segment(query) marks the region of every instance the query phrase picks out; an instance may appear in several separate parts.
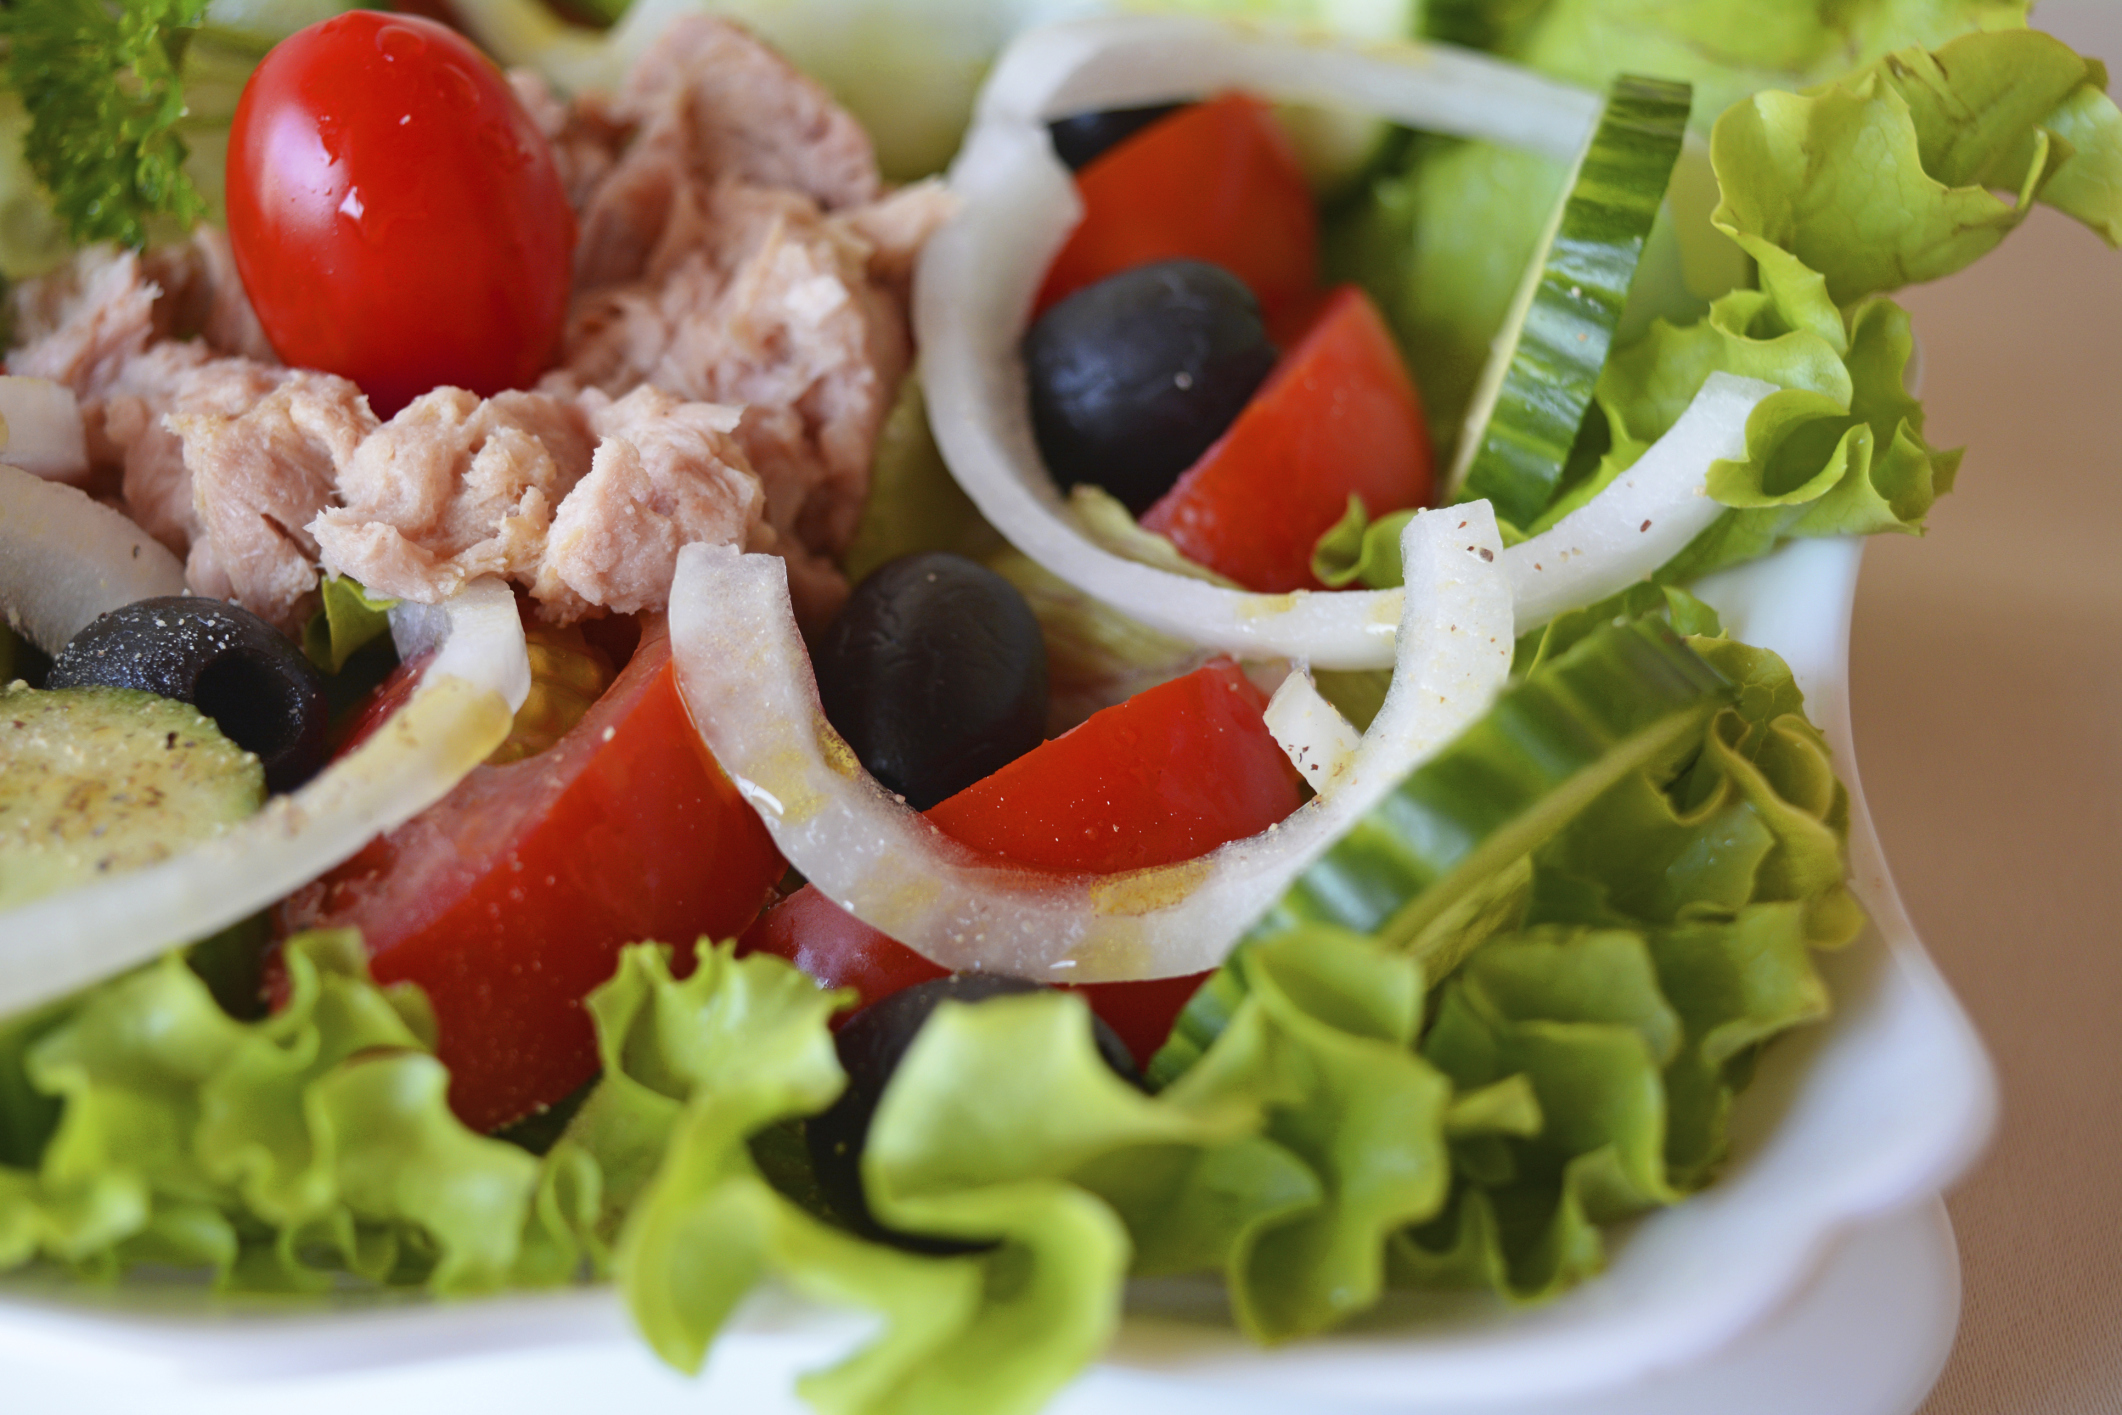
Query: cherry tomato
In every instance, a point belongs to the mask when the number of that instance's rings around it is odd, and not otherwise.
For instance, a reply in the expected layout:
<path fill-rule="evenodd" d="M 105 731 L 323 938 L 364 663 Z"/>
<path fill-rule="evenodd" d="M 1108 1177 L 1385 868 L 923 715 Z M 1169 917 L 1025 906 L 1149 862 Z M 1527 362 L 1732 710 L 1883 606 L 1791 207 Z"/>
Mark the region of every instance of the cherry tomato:
<path fill-rule="evenodd" d="M 1301 800 L 1295 772 L 1264 726 L 1264 698 L 1233 664 L 1222 660 L 1107 709 L 928 811 L 937 827 L 962 843 L 1018 863 L 1056 870 L 1106 873 L 1182 861 L 1264 829 L 1293 811 Z M 944 975 L 944 969 L 843 911 L 810 885 L 767 912 L 743 937 L 741 948 L 787 957 L 826 986 L 855 988 L 863 1005 L 915 983 Z M 1207 974 L 1150 981 L 1085 985 L 1079 990 L 1143 1065 L 1163 1042 L 1177 1013 Z"/>
<path fill-rule="evenodd" d="M 493 63 L 454 31 L 418 16 L 352 11 L 311 26 L 276 45 L 253 73 L 239 101 L 230 137 L 227 168 L 228 230 L 239 275 L 269 339 L 286 363 L 341 374 L 360 385 L 382 417 L 436 386 L 455 385 L 486 395 L 533 383 L 557 352 L 569 294 L 575 223 L 548 144 Z"/>
<path fill-rule="evenodd" d="M 1417 390 L 1381 317 L 1361 289 L 1345 285 L 1329 297 L 1300 341 L 1288 351 L 1227 431 L 1141 518 L 1141 526 L 1168 537 L 1186 557 L 1257 591 L 1272 593 L 1323 588 L 1310 571 L 1315 541 L 1346 514 L 1350 494 L 1360 494 L 1371 516 L 1427 503 L 1430 493 L 1432 452 Z"/>
<path fill-rule="evenodd" d="M 1280 330 L 1283 313 L 1306 303 L 1316 289 L 1319 239 L 1312 194 L 1293 146 L 1264 102 L 1248 95 L 1230 94 L 1180 110 L 1105 151 L 1078 174 L 1078 188 L 1085 207 L 1083 218 L 1055 259 L 1036 302 L 1035 315 L 1072 292 L 1122 270 L 1164 259 L 1192 258 L 1223 266 L 1251 287 L 1272 330 Z"/>
<path fill-rule="evenodd" d="M 761 823 L 707 754 L 677 692 L 665 631 L 651 626 L 622 674 L 576 727 L 546 752 L 508 765 L 478 767 L 436 806 L 384 837 L 288 904 L 290 926 L 359 926 L 379 982 L 413 981 L 426 991 L 439 1022 L 439 1055 L 451 1070 L 451 1106 L 474 1128 L 489 1130 L 566 1097 L 597 1070 L 593 1031 L 580 1000 L 612 975 L 621 945 L 649 938 L 677 944 L 682 971 L 696 937 L 731 937 L 752 921 L 784 867 Z"/>

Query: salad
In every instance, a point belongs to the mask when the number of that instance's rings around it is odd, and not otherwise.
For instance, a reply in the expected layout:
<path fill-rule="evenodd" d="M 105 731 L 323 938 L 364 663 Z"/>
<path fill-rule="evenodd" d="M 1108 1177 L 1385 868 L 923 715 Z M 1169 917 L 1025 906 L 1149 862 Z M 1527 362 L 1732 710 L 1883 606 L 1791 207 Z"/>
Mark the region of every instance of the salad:
<path fill-rule="evenodd" d="M 1760 1048 L 1832 1005 L 1814 958 L 1863 926 L 1844 876 L 1850 803 L 1788 666 L 1734 638 L 1688 584 L 1794 539 L 1917 529 L 1959 462 L 1924 441 L 1897 286 L 1964 266 L 2044 199 L 2116 240 L 2122 127 L 2098 68 L 1991 4 L 1792 22 L 1772 60 L 1724 53 L 1714 4 L 1685 35 L 1560 0 L 1533 13 L 1446 6 L 1402 49 L 1199 20 L 1093 22 L 1027 36 L 996 64 L 948 184 L 884 189 L 848 116 L 739 30 L 688 20 L 641 54 L 617 96 L 559 97 L 600 42 L 541 34 L 520 10 L 466 8 L 495 52 L 549 69 L 508 89 L 488 68 L 436 85 L 470 154 L 435 161 L 471 213 L 527 202 L 502 232 L 576 230 L 571 252 L 481 235 L 467 214 L 433 285 L 390 278 L 425 257 L 384 199 L 403 157 L 327 195 L 367 248 L 317 255 L 275 191 L 267 112 L 323 106 L 348 53 L 455 65 L 447 31 L 357 15 L 267 45 L 182 7 L 128 9 L 103 58 L 145 82 L 121 145 L 82 143 L 113 117 L 54 84 L 35 5 L 6 21 L 40 191 L 25 181 L 0 560 L 11 647 L 48 687 L 8 689 L 14 724 L 162 742 L 215 789 L 138 846 L 0 896 L 0 1262 L 196 1268 L 235 1288 L 317 1289 L 341 1274 L 455 1294 L 612 1275 L 653 1349 L 689 1369 L 761 1276 L 883 1318 L 870 1344 L 802 1389 L 823 1410 L 1035 1409 L 1111 1336 L 1128 1274 L 1216 1273 L 1245 1334 L 1271 1343 L 1336 1327 L 1396 1286 L 1471 1286 L 1533 1304 L 1600 1270 L 1607 1223 L 1677 1202 L 1715 1178 Z M 1097 173 L 1211 120 L 1281 155 L 1271 218 L 1312 232 L 1290 284 L 1237 280 L 1247 388 L 1149 493 L 1067 473 L 1042 421 L 1033 314 L 1096 294 L 1046 291 L 1065 243 L 1104 220 Z M 1330 481 L 1289 582 L 1249 583 L 1212 528 L 1280 494 L 1244 480 L 1220 503 L 1201 467 L 1346 399 L 1311 380 L 1326 348 L 1355 348 L 1421 472 L 1403 498 Z M 228 134 L 227 235 L 150 243 L 215 206 L 179 140 L 195 87 L 256 68 Z M 287 746 L 239 737 L 233 712 L 132 721 L 173 696 L 209 709 L 220 664 L 242 665 L 245 702 L 315 683 Z M 124 678 L 160 695 L 54 699 L 162 632 L 180 617 L 190 680 Z M 702 73 L 798 119 L 787 141 L 716 119 Z M 1068 173 L 1057 120 L 1118 114 L 1134 129 Z M 948 691 L 927 717 L 868 711 L 891 675 Z M 671 151 L 725 173 L 703 196 L 652 164 Z M 123 307 L 135 321 L 115 376 L 90 336 Z M 107 787 L 147 749 L 123 744 L 83 778 Z M 489 277 L 517 322 L 481 320 Z M 1112 220 L 1159 217 L 1151 185 Z"/>

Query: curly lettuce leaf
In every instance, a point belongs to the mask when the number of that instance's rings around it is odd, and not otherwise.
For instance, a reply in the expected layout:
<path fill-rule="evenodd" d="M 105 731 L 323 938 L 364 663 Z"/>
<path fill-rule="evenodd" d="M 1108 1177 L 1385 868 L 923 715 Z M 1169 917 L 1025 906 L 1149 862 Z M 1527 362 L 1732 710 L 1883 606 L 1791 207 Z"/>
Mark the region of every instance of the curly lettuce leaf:
<path fill-rule="evenodd" d="M 1714 462 L 1707 478 L 1708 494 L 1731 509 L 1661 571 L 1660 579 L 1681 580 L 1764 554 L 1786 537 L 1920 532 L 1937 498 L 1952 489 L 1962 454 L 1933 447 L 1924 437 L 1924 410 L 1905 385 L 1914 344 L 1906 311 L 1885 297 L 1868 299 L 1844 313 L 1825 301 L 1815 282 L 1810 292 L 1740 291 L 1720 298 L 1702 323 L 1679 329 L 1659 322 L 1644 340 L 1613 358 L 1601 378 L 1598 407 L 1616 430 L 1614 447 L 1587 484 L 1602 487 L 1669 427 L 1686 405 L 1679 392 L 1720 368 L 1782 385 L 1748 417 L 1746 460 Z"/>
<path fill-rule="evenodd" d="M 1489 1287 L 1514 1302 L 1539 1302 L 1604 1264 L 1603 1223 L 1676 1201 L 1712 1180 L 1727 1154 L 1731 1107 L 1763 1042 L 1826 1016 L 1830 1000 L 1812 954 L 1852 939 L 1863 918 L 1843 879 L 1848 800 L 1787 668 L 1775 655 L 1721 638 L 1691 637 L 1690 644 L 1737 687 L 1701 738 L 1612 786 L 1535 852 L 1524 926 L 1489 939 L 1443 982 L 1421 1048 L 1464 1098 L 1489 1094 L 1509 1081 L 1527 1088 L 1537 1125 L 1504 1125 L 1486 1108 L 1452 1131 L 1453 1199 L 1439 1217 L 1394 1236 L 1388 1258 L 1396 1284 Z M 1655 586 L 1632 595 L 1654 610 Z M 1662 611 L 1693 618 L 1684 603 Z M 1558 641 L 1584 626 L 1562 624 Z"/>
<path fill-rule="evenodd" d="M 1639 72 L 1690 82 L 1696 90 L 1696 126 L 1706 129 L 1722 111 L 1763 89 L 1803 87 L 1824 82 L 1912 44 L 1933 47 L 1965 32 L 2024 26 L 2028 9 L 2027 0 L 1855 0 L 1851 3 L 1762 5 L 1744 0 L 1547 0 L 1535 25 L 1523 26 L 1507 53 L 1530 67 L 1598 89 L 1619 72 Z M 1491 0 L 1506 10 L 1521 0 Z"/>
<path fill-rule="evenodd" d="M 1720 619 L 1713 608 L 1681 587 L 1654 582 L 1641 582 L 1603 601 L 1558 615 L 1546 625 L 1521 636 L 1514 647 L 1513 676 L 1533 673 L 1605 625 L 1624 620 L 1660 614 L 1681 636 L 1715 638 L 1723 633 Z"/>
<path fill-rule="evenodd" d="M 673 979 L 663 950 L 637 946 L 592 1002 L 606 1074 L 546 1160 L 526 1257 L 536 1275 L 607 1262 L 650 1343 L 672 1363 L 694 1370 L 743 1295 L 768 1273 L 817 1299 L 866 1307 L 883 1317 L 883 1332 L 840 1366 L 804 1379 L 802 1393 L 822 1411 L 863 1414 L 1033 1411 L 1103 1348 L 1118 1320 L 1127 1271 L 1224 1271 L 1245 1327 L 1266 1340 L 1318 1329 L 1372 1303 L 1382 1286 L 1388 1235 L 1439 1210 L 1449 1184 L 1444 1135 L 1449 1085 L 1411 1050 L 1424 996 L 1418 965 L 1362 939 L 1289 938 L 1257 949 L 1253 994 L 1226 1039 L 1183 1084 L 1152 1099 L 1119 1080 L 1097 1055 L 1081 998 L 1056 992 L 938 1008 L 901 1064 L 874 1117 L 864 1167 L 873 1210 L 892 1228 L 993 1246 L 935 1257 L 868 1242 L 829 1225 L 770 1184 L 755 1157 L 759 1137 L 827 1105 L 843 1084 L 825 1021 L 842 1001 L 779 960 L 703 946 L 691 978 Z M 1529 1098 L 1505 1092 L 1472 1108 L 1521 1117 Z"/>
<path fill-rule="evenodd" d="M 1995 247 L 2071 167 L 2079 169 L 2058 193 L 2064 210 L 2115 243 L 2122 223 L 2122 193 L 2112 181 L 2122 156 L 2122 115 L 2104 95 L 2106 70 L 2044 33 L 2018 30 L 1967 34 L 1936 49 L 1903 48 L 1837 82 L 1800 93 L 1766 92 L 1732 108 L 1718 120 L 1710 147 L 1724 198 L 1712 218 L 1761 265 L 1764 286 L 1817 273 L 1836 306 L 1954 273 Z"/>
<path fill-rule="evenodd" d="M 108 1275 L 143 1260 L 208 1268 L 223 1286 L 271 1289 L 317 1288 L 335 1268 L 382 1282 L 423 1282 L 442 1293 L 487 1290 L 504 1283 L 514 1265 L 537 1162 L 519 1149 L 466 1132 L 446 1105 L 447 1076 L 431 1054 L 433 1023 L 419 994 L 370 983 L 357 938 L 342 932 L 292 938 L 285 947 L 290 997 L 281 1012 L 255 1023 L 231 1019 L 177 955 L 69 1001 L 61 1016 L 14 1022 L 8 1030 L 28 1090 L 0 1098 L 11 1123 L 10 1163 L 0 1169 L 0 1267 L 43 1258 Z"/>
<path fill-rule="evenodd" d="M 1695 94 L 1692 126 L 1705 135 L 1724 110 L 1764 89 L 1798 89 L 1823 83 L 1913 45 L 1935 47 L 1971 30 L 1999 30 L 2025 25 L 2026 0 L 1856 0 L 1847 4 L 1762 6 L 1730 0 L 1452 0 L 1426 8 L 1423 27 L 1430 36 L 1491 50 L 1558 78 L 1601 91 L 1624 71 L 1689 82 Z M 1567 164 L 1498 145 L 1422 139 L 1410 145 L 1397 166 L 1376 178 L 1369 194 L 1332 222 L 1329 250 L 1336 273 L 1370 287 L 1406 349 L 1440 447 L 1448 456 L 1475 381 L 1565 185 Z M 1697 164 L 1683 158 L 1624 317 L 1624 339 L 1641 326 L 1637 310 L 1691 320 L 1700 304 L 1748 280 L 1743 262 L 1708 222 L 1716 192 L 1698 195 L 1689 181 Z M 2077 116 L 2059 112 L 2051 118 L 2057 130 Z M 2077 180 L 2096 185 L 2100 177 L 2088 166 Z"/>
<path fill-rule="evenodd" d="M 1385 1246 L 1392 1232 L 1435 1215 L 1446 1199 L 1450 1179 L 1443 1130 L 1452 1095 L 1447 1080 L 1412 1050 L 1423 1013 L 1422 968 L 1412 957 L 1324 925 L 1308 925 L 1253 944 L 1240 956 L 1249 991 L 1220 1038 L 1160 1099 L 1179 1106 L 1238 1100 L 1265 1108 L 1262 1136 L 1302 1167 L 1276 1176 L 1289 1186 L 1288 1210 L 1230 1234 L 1221 1264 L 1239 1327 L 1257 1340 L 1280 1340 L 1321 1330 L 1371 1306 L 1385 1283 Z M 1305 1174 L 1317 1191 L 1310 1203 L 1295 1203 Z"/>

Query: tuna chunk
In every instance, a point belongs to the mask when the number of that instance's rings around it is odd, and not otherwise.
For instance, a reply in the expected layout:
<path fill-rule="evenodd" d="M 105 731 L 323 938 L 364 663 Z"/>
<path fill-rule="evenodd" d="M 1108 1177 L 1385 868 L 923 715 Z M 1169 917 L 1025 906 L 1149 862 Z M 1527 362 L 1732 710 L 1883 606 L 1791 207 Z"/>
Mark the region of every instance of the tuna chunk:
<path fill-rule="evenodd" d="M 202 224 L 185 243 L 150 250 L 142 259 L 143 273 L 160 288 L 156 320 L 169 338 L 202 339 L 213 352 L 273 365 L 279 362 L 247 297 L 236 268 L 227 235 L 217 227 Z"/>
<path fill-rule="evenodd" d="M 552 145 L 582 231 L 564 362 L 537 389 L 486 400 L 439 388 L 381 426 L 350 382 L 279 367 L 237 279 L 225 237 L 211 230 L 144 256 L 100 246 L 17 290 L 13 371 L 56 379 L 76 392 L 94 471 L 151 533 L 186 555 L 194 589 L 233 598 L 292 630 L 312 603 L 318 562 L 382 592 L 432 602 L 486 572 L 527 583 L 549 618 L 661 606 L 679 545 L 702 539 L 772 549 L 787 557 L 799 614 L 810 624 L 836 609 L 847 588 L 833 563 L 856 529 L 875 438 L 911 355 L 904 303 L 914 254 L 950 204 L 933 183 L 883 198 L 869 140 L 821 88 L 732 24 L 697 14 L 677 21 L 614 96 L 587 95 L 563 106 L 538 79 L 518 75 L 516 89 Z"/>
<path fill-rule="evenodd" d="M 642 278 L 688 193 L 727 180 L 801 193 L 828 210 L 874 200 L 880 187 L 873 149 L 863 129 L 822 88 L 735 24 L 697 13 L 677 20 L 634 67 L 618 96 L 585 99 L 552 134 L 568 153 L 563 175 L 584 178 L 596 163 L 586 146 L 601 133 L 617 138 L 608 172 L 577 196 L 581 235 L 577 253 L 577 287 L 585 289 Z"/>
<path fill-rule="evenodd" d="M 7 355 L 10 372 L 67 383 L 83 404 L 99 403 L 124 380 L 126 366 L 161 341 L 201 340 L 206 354 L 242 357 L 268 364 L 277 362 L 238 281 L 224 233 L 202 227 L 188 242 L 143 254 L 102 244 L 84 248 L 67 264 L 45 276 L 21 283 L 13 293 L 16 347 Z"/>
<path fill-rule="evenodd" d="M 955 213 L 960 201 L 941 180 L 932 178 L 900 189 L 876 201 L 849 209 L 842 214 L 849 229 L 869 246 L 868 272 L 871 278 L 904 296 L 910 288 L 914 264 L 928 237 Z"/>
<path fill-rule="evenodd" d="M 608 176 L 629 136 L 630 124 L 613 112 L 610 98 L 593 92 L 578 96 L 571 104 L 560 101 L 542 76 L 533 70 L 513 70 L 507 75 L 520 101 L 551 145 L 556 166 L 571 206 L 580 213 Z"/>
<path fill-rule="evenodd" d="M 491 573 L 528 583 L 538 571 L 555 509 L 590 469 L 592 443 L 587 417 L 573 402 L 535 393 L 506 392 L 484 401 L 463 389 L 445 388 L 423 395 L 364 440 L 337 476 L 342 509 L 325 510 L 308 528 L 322 551 L 323 566 L 387 595 L 433 602 L 453 593 L 468 579 Z"/>
<path fill-rule="evenodd" d="M 81 250 L 71 262 L 46 276 L 20 284 L 13 293 L 16 346 L 8 355 L 8 370 L 19 375 L 47 378 L 70 386 L 86 411 L 93 404 L 100 419 L 100 404 L 129 361 L 141 355 L 158 336 L 154 308 L 161 289 L 142 272 L 138 253 L 102 244 Z"/>
<path fill-rule="evenodd" d="M 12 372 L 56 379 L 72 388 L 80 404 L 90 461 L 105 477 L 120 471 L 127 507 L 138 523 L 180 555 L 199 530 L 191 505 L 191 491 L 176 438 L 161 425 L 166 412 L 236 414 L 274 388 L 285 371 L 278 366 L 237 279 L 224 235 L 203 227 L 190 241 L 143 255 L 106 246 L 88 247 L 51 275 L 21 284 L 14 296 L 19 346 L 7 356 Z"/>
<path fill-rule="evenodd" d="M 902 300 L 869 273 L 874 251 L 851 214 L 825 214 L 806 196 L 732 181 L 683 197 L 686 218 L 671 227 L 689 234 L 656 280 L 577 295 L 563 367 L 545 381 L 554 390 L 591 386 L 614 396 L 645 382 L 685 399 L 746 406 L 736 436 L 766 488 L 766 518 L 784 555 L 801 548 L 820 564 L 844 550 L 859 520 L 875 438 L 911 355 Z"/>
<path fill-rule="evenodd" d="M 319 549 L 307 526 L 332 502 L 337 472 L 378 424 L 365 399 L 351 382 L 331 375 L 297 371 L 239 416 L 197 413 L 171 415 L 167 422 L 181 440 L 202 537 L 193 543 L 185 572 L 193 592 L 234 600 L 292 635 L 313 610 Z"/>
<path fill-rule="evenodd" d="M 591 603 L 625 614 L 666 604 L 679 548 L 693 542 L 748 544 L 760 533 L 763 496 L 733 434 L 739 410 L 696 402 L 682 403 L 654 387 L 640 387 L 615 403 L 592 391 L 580 400 L 599 439 L 590 472 L 559 507 L 531 593 L 555 618 L 572 619 Z"/>
<path fill-rule="evenodd" d="M 166 414 L 237 416 L 259 402 L 287 377 L 287 370 L 241 358 L 216 358 L 202 341 L 158 343 L 128 362 L 103 404 L 102 457 L 122 464 L 125 507 L 134 520 L 174 552 L 183 556 L 201 531 L 181 440 L 166 422 Z"/>

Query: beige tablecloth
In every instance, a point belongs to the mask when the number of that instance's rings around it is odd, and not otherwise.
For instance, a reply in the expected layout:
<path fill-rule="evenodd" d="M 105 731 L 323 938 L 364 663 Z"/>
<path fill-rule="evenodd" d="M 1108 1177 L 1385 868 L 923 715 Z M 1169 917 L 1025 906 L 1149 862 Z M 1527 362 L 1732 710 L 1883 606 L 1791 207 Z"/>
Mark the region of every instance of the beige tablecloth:
<path fill-rule="evenodd" d="M 1903 293 L 1922 345 L 1930 440 L 1968 447 L 1957 492 L 1940 503 L 1927 538 L 1873 543 L 1856 612 L 1852 694 L 1863 779 L 1891 866 L 1919 931 L 1983 1034 L 2001 1075 L 2002 1125 L 1986 1160 L 1949 1200 L 1963 1255 L 1966 1287 L 1960 1341 L 1923 1415 L 2089 1415 L 2122 1412 L 2122 258 L 2075 224 L 2042 210 L 1998 250 L 1955 279 Z M 2122 66 L 2122 5 L 2083 0 L 2041 7 L 2034 23 Z"/>

